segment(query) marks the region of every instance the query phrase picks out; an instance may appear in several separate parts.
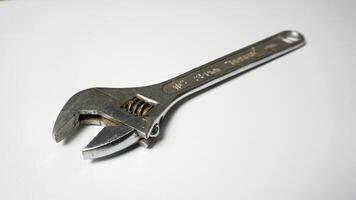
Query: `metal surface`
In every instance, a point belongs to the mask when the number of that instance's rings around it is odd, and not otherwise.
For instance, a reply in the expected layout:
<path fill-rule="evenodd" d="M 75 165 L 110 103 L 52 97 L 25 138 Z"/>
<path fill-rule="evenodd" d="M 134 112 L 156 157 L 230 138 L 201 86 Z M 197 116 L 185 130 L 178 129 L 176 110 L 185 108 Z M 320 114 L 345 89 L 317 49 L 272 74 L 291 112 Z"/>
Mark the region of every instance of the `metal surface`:
<path fill-rule="evenodd" d="M 91 88 L 79 92 L 69 99 L 61 111 L 55 123 L 53 131 L 53 138 L 58 142 L 69 136 L 82 124 L 90 124 L 106 126 L 83 150 L 84 159 L 93 159 L 109 155 L 123 150 L 134 144 L 139 143 L 146 147 L 150 144 L 151 139 L 159 135 L 160 124 L 161 120 L 173 105 L 182 99 L 196 92 L 236 75 L 240 74 L 278 57 L 294 50 L 306 44 L 304 38 L 300 33 L 293 31 L 284 31 L 242 49 L 229 54 L 167 81 L 157 84 L 149 86 L 132 88 Z"/>

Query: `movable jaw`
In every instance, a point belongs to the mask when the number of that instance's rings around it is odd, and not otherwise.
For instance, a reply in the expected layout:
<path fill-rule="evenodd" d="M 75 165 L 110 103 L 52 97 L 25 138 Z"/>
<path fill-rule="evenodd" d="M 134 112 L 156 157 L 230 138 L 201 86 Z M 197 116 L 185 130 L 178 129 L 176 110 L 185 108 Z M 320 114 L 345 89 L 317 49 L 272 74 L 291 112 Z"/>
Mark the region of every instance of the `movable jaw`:
<path fill-rule="evenodd" d="M 102 157 L 110 155 L 114 153 L 119 152 L 139 142 L 142 138 L 137 134 L 135 130 L 131 128 L 121 124 L 117 126 L 108 127 L 104 127 L 90 143 L 82 150 L 83 158 L 86 159 L 93 159 Z"/>
<path fill-rule="evenodd" d="M 71 97 L 65 105 L 58 116 L 53 129 L 53 137 L 57 143 L 74 133 L 80 125 L 100 125 L 105 127 L 98 134 L 83 150 L 83 155 L 84 159 L 93 159 L 109 155 L 116 152 L 123 150 L 137 143 L 147 147 L 150 139 L 148 138 L 157 136 L 159 132 L 159 121 L 162 111 L 157 101 L 152 100 L 140 94 L 140 88 L 117 89 L 105 88 L 92 88 L 82 91 Z"/>

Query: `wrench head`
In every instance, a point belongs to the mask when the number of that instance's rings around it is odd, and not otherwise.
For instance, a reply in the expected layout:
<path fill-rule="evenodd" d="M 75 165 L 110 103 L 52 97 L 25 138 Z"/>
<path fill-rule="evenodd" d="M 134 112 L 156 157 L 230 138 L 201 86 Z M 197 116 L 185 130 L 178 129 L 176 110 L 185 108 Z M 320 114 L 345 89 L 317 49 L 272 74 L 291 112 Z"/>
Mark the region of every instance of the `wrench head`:
<path fill-rule="evenodd" d="M 83 149 L 83 155 L 84 159 L 93 159 L 109 155 L 116 152 L 123 150 L 137 143 L 143 144 L 146 148 L 148 145 L 149 138 L 157 136 L 159 128 L 158 124 L 163 111 L 158 104 L 158 102 L 147 97 L 157 93 L 151 88 L 144 87 L 140 88 L 124 88 L 120 89 L 110 88 L 92 88 L 81 91 L 70 98 L 64 106 L 58 116 L 53 129 L 53 137 L 57 143 L 73 134 L 80 125 L 99 125 L 104 126 L 103 130 Z"/>

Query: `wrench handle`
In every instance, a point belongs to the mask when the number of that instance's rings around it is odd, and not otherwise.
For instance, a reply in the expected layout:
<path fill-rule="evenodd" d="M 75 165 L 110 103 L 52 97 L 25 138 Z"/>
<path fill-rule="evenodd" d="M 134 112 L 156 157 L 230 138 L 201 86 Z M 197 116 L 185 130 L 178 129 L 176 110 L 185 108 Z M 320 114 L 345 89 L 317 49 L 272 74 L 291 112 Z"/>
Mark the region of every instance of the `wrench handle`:
<path fill-rule="evenodd" d="M 162 90 L 166 95 L 171 96 L 175 99 L 179 98 L 180 99 L 198 91 L 222 81 L 230 77 L 240 74 L 292 51 L 304 45 L 305 43 L 304 37 L 299 33 L 295 31 L 284 31 L 260 41 L 244 48 L 236 51 L 210 62 L 185 73 L 163 83 Z"/>

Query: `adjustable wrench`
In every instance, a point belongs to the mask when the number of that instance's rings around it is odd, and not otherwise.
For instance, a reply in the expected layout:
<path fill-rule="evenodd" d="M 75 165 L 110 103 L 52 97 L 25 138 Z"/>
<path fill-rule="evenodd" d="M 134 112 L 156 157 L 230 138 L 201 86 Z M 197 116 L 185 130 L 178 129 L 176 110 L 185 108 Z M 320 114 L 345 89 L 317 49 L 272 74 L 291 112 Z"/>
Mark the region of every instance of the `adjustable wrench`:
<path fill-rule="evenodd" d="M 169 80 L 149 86 L 130 88 L 92 88 L 81 91 L 70 98 L 64 106 L 58 116 L 53 129 L 53 136 L 56 142 L 59 142 L 70 135 L 81 125 L 88 124 L 105 126 L 98 134 L 82 151 L 84 159 L 93 159 L 109 155 L 116 152 L 119 152 L 133 145 L 138 143 L 145 147 L 149 147 L 152 142 L 160 133 L 160 125 L 162 119 L 172 106 L 184 98 L 196 92 L 234 76 L 242 73 L 303 46 L 305 43 L 304 37 L 299 33 L 295 31 L 284 31 L 239 50 L 231 53 Z"/>

